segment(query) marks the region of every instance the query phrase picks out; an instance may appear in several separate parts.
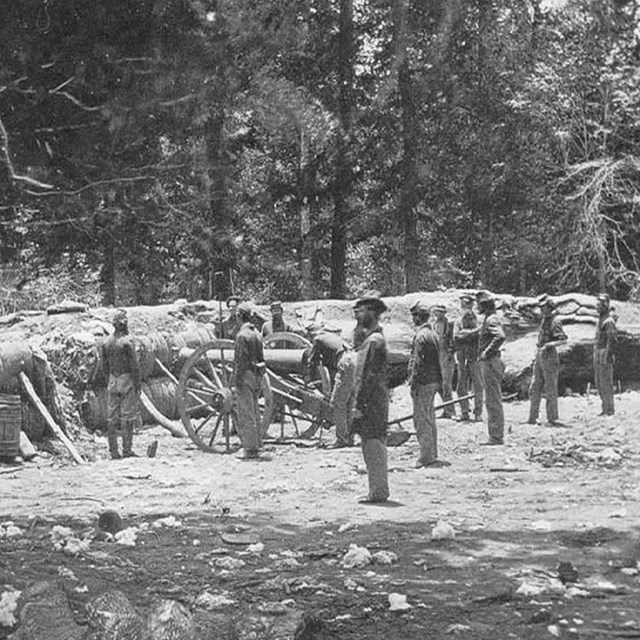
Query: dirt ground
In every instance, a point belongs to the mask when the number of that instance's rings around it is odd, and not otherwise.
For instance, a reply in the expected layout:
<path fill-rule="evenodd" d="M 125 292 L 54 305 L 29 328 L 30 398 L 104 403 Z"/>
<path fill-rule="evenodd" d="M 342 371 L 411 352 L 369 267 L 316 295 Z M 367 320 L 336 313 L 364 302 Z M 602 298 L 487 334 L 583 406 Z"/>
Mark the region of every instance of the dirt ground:
<path fill-rule="evenodd" d="M 141 454 L 154 439 L 159 441 L 157 457 L 109 461 L 105 439 L 88 435 L 75 443 L 90 462 L 78 467 L 65 456 L 45 456 L 18 467 L 0 466 L 0 523 L 10 520 L 23 530 L 21 536 L 0 538 L 0 590 L 21 589 L 34 578 L 61 579 L 80 623 L 85 601 L 106 588 L 120 588 L 143 610 L 159 597 L 180 600 L 195 612 L 202 638 L 242 638 L 238 620 L 251 614 L 282 616 L 284 611 L 305 611 L 308 634 L 299 638 L 355 638 L 386 639 L 460 637 L 472 639 L 576 637 L 640 637 L 640 394 L 631 391 L 618 396 L 616 417 L 597 417 L 600 407 L 595 395 L 560 398 L 560 414 L 566 426 L 525 425 L 527 402 L 506 403 L 507 433 L 505 447 L 483 447 L 486 425 L 438 420 L 440 459 L 451 464 L 441 468 L 413 469 L 417 454 L 416 438 L 388 451 L 392 500 L 383 506 L 357 504 L 357 497 L 366 492 L 366 477 L 359 448 L 327 450 L 313 442 L 268 443 L 268 462 L 246 462 L 232 455 L 207 454 L 158 427 L 142 430 L 133 443 Z M 138 534 L 134 547 L 93 539 L 88 550 L 72 556 L 53 549 L 49 533 L 55 524 L 69 525 L 80 538 L 90 533 L 103 510 L 115 509 Z M 395 553 L 398 560 L 356 568 L 344 567 L 341 560 L 352 544 Z M 392 418 L 411 413 L 405 388 L 394 390 Z M 454 539 L 432 540 L 431 531 L 439 519 L 454 527 Z M 388 594 L 407 596 L 408 610 L 392 611 Z M 570 563 L 578 575 L 558 581 L 558 563 Z M 175 516 L 177 526 L 160 526 L 159 517 Z M 264 549 L 247 552 L 248 541 L 264 543 Z M 229 544 L 229 534 L 241 533 L 248 539 Z M 7 637 L 10 628 L 0 626 L 0 638 Z M 226 558 L 245 562 L 233 568 Z M 322 440 L 330 443 L 333 434 L 326 431 Z M 208 602 L 201 597 L 206 591 L 215 598 Z"/>

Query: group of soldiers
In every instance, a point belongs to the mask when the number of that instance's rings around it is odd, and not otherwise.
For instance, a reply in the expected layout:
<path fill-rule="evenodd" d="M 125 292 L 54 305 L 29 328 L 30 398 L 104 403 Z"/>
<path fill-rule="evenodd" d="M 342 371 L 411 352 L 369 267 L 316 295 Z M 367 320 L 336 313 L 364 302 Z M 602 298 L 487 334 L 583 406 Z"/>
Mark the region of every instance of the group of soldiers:
<path fill-rule="evenodd" d="M 443 401 L 443 419 L 455 419 L 455 403 L 460 404 L 460 421 L 481 421 L 485 408 L 488 428 L 487 445 L 503 445 L 505 425 L 502 401 L 502 378 L 505 370 L 500 351 L 506 337 L 496 307 L 496 300 L 490 292 L 480 291 L 474 296 L 464 293 L 460 299 L 460 314 L 455 323 L 448 319 L 445 305 L 430 306 L 419 300 L 410 309 L 415 332 L 408 365 L 408 380 L 413 406 L 413 419 L 419 446 L 416 468 L 447 465 L 438 459 L 435 396 L 439 393 Z M 388 308 L 378 292 L 369 292 L 354 303 L 355 326 L 350 341 L 320 325 L 308 326 L 312 344 L 306 359 L 309 372 L 326 367 L 331 387 L 331 403 L 336 432 L 335 448 L 352 446 L 358 434 L 368 475 L 369 492 L 359 500 L 364 503 L 382 503 L 389 499 L 386 449 L 389 402 L 387 345 L 379 318 Z M 265 366 L 263 338 L 295 329 L 283 317 L 282 302 L 271 303 L 271 319 L 258 328 L 254 306 L 233 296 L 227 302 L 229 317 L 222 322 L 222 337 L 234 340 L 235 368 L 231 386 L 235 387 L 238 417 L 237 426 L 243 449 L 242 459 L 257 460 L 262 458 L 263 432 L 260 426 L 258 400 Z M 102 346 L 105 371 L 108 376 L 108 441 L 111 458 L 136 456 L 132 449 L 133 430 L 139 420 L 140 373 L 134 346 L 128 332 L 126 312 L 118 309 L 113 322 L 115 331 Z M 559 358 L 557 348 L 567 340 L 552 298 L 545 295 L 539 301 L 542 318 L 539 330 L 530 393 L 529 424 L 537 422 L 543 391 L 546 399 L 546 413 L 549 424 L 558 424 L 558 388 Z M 614 415 L 613 365 L 618 332 L 608 296 L 603 294 L 597 297 L 598 319 L 593 357 L 595 381 L 602 401 L 602 415 Z M 119 454 L 117 438 L 118 426 L 123 431 L 123 453 Z M 456 401 L 452 397 L 455 372 L 457 372 Z"/>

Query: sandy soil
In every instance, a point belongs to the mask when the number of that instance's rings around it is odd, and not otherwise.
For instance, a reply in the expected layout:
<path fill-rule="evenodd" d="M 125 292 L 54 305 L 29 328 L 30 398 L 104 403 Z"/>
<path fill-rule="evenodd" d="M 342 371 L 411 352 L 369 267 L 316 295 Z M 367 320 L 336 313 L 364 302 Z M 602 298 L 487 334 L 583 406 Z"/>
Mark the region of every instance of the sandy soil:
<path fill-rule="evenodd" d="M 640 394 L 626 393 L 618 397 L 618 411 L 614 418 L 598 418 L 599 402 L 596 396 L 560 398 L 560 413 L 567 427 L 534 426 L 522 424 L 528 414 L 526 401 L 506 404 L 508 431 L 505 447 L 480 447 L 486 436 L 486 425 L 439 420 L 440 459 L 451 463 L 447 468 L 413 470 L 417 454 L 415 436 L 404 446 L 388 449 L 392 500 L 388 507 L 357 505 L 356 498 L 366 492 L 364 466 L 359 448 L 333 450 L 281 444 L 267 445 L 270 461 L 254 463 L 240 460 L 236 455 L 207 454 L 197 450 L 190 440 L 173 438 L 159 426 L 140 432 L 134 442 L 140 454 L 154 438 L 159 441 L 158 457 L 108 461 L 105 440 L 88 436 L 75 444 L 91 462 L 80 467 L 64 456 L 50 457 L 26 464 L 13 473 L 6 467 L 1 476 L 1 514 L 90 517 L 109 507 L 123 514 L 212 512 L 229 511 L 235 516 L 264 515 L 278 521 L 304 525 L 322 522 L 370 522 L 380 520 L 409 522 L 440 517 L 464 528 L 489 527 L 507 531 L 534 527 L 567 528 L 604 525 L 626 530 L 640 523 L 640 431 L 636 428 L 640 415 Z M 622 464 L 609 469 L 599 463 L 544 467 L 539 461 L 529 459 L 529 453 L 551 448 L 561 451 L 574 444 L 594 452 L 612 447 L 623 456 Z M 395 391 L 391 417 L 410 414 L 410 402 L 403 387 Z M 272 425 L 271 434 L 279 435 L 279 425 Z M 331 441 L 333 434 L 325 431 L 324 442 Z"/>
<path fill-rule="evenodd" d="M 640 429 L 640 394 L 631 392 L 617 398 L 617 415 L 600 419 L 597 397 L 562 397 L 559 408 L 566 427 L 526 426 L 527 402 L 506 404 L 508 431 L 505 447 L 483 447 L 486 426 L 439 420 L 440 458 L 452 464 L 444 468 L 415 470 L 416 438 L 388 451 L 392 500 L 387 506 L 363 506 L 355 501 L 367 489 L 360 449 L 333 450 L 290 444 L 268 444 L 269 462 L 245 462 L 232 455 L 206 454 L 158 427 L 141 431 L 133 443 L 141 454 L 152 440 L 159 440 L 158 457 L 107 461 L 105 441 L 88 436 L 75 443 L 90 462 L 78 467 L 66 456 L 47 456 L 19 467 L 0 466 L 0 522 L 13 519 L 24 531 L 20 537 L 0 540 L 0 589 L 23 588 L 34 579 L 58 580 L 63 584 L 77 623 L 86 624 L 85 602 L 106 589 L 120 588 L 142 612 L 160 598 L 177 599 L 192 610 L 201 639 L 295 638 L 292 630 L 276 633 L 272 628 L 309 619 L 319 626 L 296 638 L 320 640 L 392 640 L 455 637 L 477 640 L 566 637 L 579 638 L 640 637 Z M 118 510 L 126 525 L 139 528 L 139 538 L 133 548 L 94 539 L 89 552 L 72 556 L 53 550 L 50 535 L 54 524 L 69 525 L 80 538 L 92 531 L 98 514 L 106 509 Z M 523 580 L 557 581 L 559 562 L 569 562 L 586 586 L 581 597 L 569 597 L 565 589 L 522 592 Z M 351 543 L 395 553 L 394 564 L 347 568 L 341 562 Z M 245 531 L 265 545 L 262 555 L 247 554 L 244 546 L 227 542 L 225 534 Z M 431 531 L 438 520 L 445 520 L 455 528 L 455 540 L 431 540 Z M 395 390 L 392 418 L 410 412 L 406 389 Z M 394 592 L 406 597 L 411 607 L 403 612 L 390 610 L 389 598 Z M 178 528 L 153 527 L 159 517 L 171 514 L 181 520 Z M 224 600 L 212 610 L 201 604 L 203 592 Z M 220 561 L 243 561 L 233 570 L 221 569 Z M 0 638 L 7 638 L 11 629 L 0 625 Z M 266 624 L 272 631 L 254 632 Z M 280 613 L 265 617 L 265 609 Z"/>

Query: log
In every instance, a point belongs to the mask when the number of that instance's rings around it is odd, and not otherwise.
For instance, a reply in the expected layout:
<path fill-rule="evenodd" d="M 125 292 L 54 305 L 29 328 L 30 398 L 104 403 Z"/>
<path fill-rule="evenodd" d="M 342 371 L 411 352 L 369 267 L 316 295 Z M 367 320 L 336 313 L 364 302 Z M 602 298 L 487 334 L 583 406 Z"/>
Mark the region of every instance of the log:
<path fill-rule="evenodd" d="M 157 421 L 159 425 L 168 430 L 175 437 L 185 437 L 186 435 L 183 430 L 177 427 L 162 414 L 158 411 L 144 391 L 141 391 L 140 396 L 140 400 L 145 408 L 153 418 Z"/>
<path fill-rule="evenodd" d="M 20 431 L 20 437 L 19 448 L 21 457 L 26 461 L 30 460 L 37 456 L 38 452 L 33 445 L 24 431 Z"/>
<path fill-rule="evenodd" d="M 35 391 L 29 379 L 24 372 L 19 372 L 19 378 L 22 385 L 30 399 L 41 414 L 49 426 L 71 454 L 74 460 L 82 465 L 85 461 L 75 448 L 73 444 L 54 420 L 48 410 Z"/>

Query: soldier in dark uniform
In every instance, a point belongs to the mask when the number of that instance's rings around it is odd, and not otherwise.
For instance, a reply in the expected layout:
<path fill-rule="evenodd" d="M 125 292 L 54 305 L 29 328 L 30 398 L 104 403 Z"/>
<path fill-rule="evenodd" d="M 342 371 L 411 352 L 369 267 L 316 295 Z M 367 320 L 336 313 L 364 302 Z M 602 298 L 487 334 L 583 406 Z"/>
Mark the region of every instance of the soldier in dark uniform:
<path fill-rule="evenodd" d="M 241 299 L 237 296 L 233 295 L 227 299 L 226 304 L 229 311 L 229 315 L 222 323 L 222 333 L 221 338 L 232 340 L 234 340 L 242 325 L 242 323 L 237 314 L 237 309 Z"/>
<path fill-rule="evenodd" d="M 458 375 L 457 394 L 459 398 L 468 395 L 471 390 L 474 395 L 474 421 L 481 421 L 482 417 L 483 391 L 482 377 L 478 360 L 478 336 L 479 326 L 478 319 L 473 310 L 473 296 L 469 294 L 463 294 L 460 298 L 462 311 L 461 315 L 454 324 L 454 339 L 455 355 Z M 469 400 L 460 401 L 461 409 L 461 421 L 468 421 L 470 417 L 470 404 Z"/>
<path fill-rule="evenodd" d="M 261 331 L 263 339 L 268 337 L 275 333 L 284 332 L 293 332 L 293 327 L 283 318 L 283 306 L 281 301 L 275 301 L 270 304 L 271 318 L 272 319 L 264 323 Z M 275 348 L 286 348 L 286 341 L 279 341 L 272 346 Z"/>
<path fill-rule="evenodd" d="M 114 334 L 108 337 L 102 346 L 104 370 L 108 380 L 107 392 L 108 396 L 108 442 L 111 459 L 136 456 L 132 449 L 134 427 L 140 423 L 140 411 L 139 400 L 141 389 L 141 378 L 135 346 L 128 332 L 127 314 L 125 310 L 118 310 L 113 320 Z M 122 457 L 119 452 L 117 436 L 119 427 L 122 431 L 123 447 Z"/>
<path fill-rule="evenodd" d="M 372 292 L 355 302 L 355 311 L 357 322 L 361 329 L 356 331 L 356 335 L 363 336 L 364 340 L 357 349 L 357 355 L 354 392 L 355 398 L 352 427 L 352 431 L 360 436 L 364 460 L 367 468 L 369 487 L 369 494 L 358 501 L 365 503 L 383 503 L 389 498 L 386 439 L 389 405 L 389 394 L 387 376 L 388 359 L 386 342 L 378 318 L 387 308 L 377 293 Z"/>
<path fill-rule="evenodd" d="M 476 298 L 479 311 L 484 317 L 479 330 L 478 343 L 478 358 L 480 362 L 485 394 L 489 439 L 486 444 L 493 445 L 502 445 L 504 441 L 504 413 L 502 404 L 501 383 L 504 372 L 504 365 L 500 356 L 500 349 L 506 338 L 501 322 L 496 312 L 495 300 L 492 294 L 487 291 L 479 291 Z"/>
<path fill-rule="evenodd" d="M 614 399 L 614 390 L 613 369 L 615 358 L 615 350 L 617 343 L 617 329 L 615 320 L 611 313 L 609 296 L 605 294 L 600 294 L 597 299 L 597 308 L 599 315 L 595 339 L 593 356 L 594 380 L 601 399 L 602 410 L 600 415 L 609 416 L 615 414 Z"/>
<path fill-rule="evenodd" d="M 415 464 L 415 468 L 432 466 L 436 464 L 438 457 L 436 416 L 434 406 L 434 399 L 442 381 L 438 338 L 428 322 L 430 314 L 429 308 L 423 303 L 418 301 L 411 308 L 412 319 L 417 331 L 413 340 L 411 353 L 408 365 L 408 383 L 410 388 L 413 407 L 414 426 L 420 447 L 420 455 Z"/>
<path fill-rule="evenodd" d="M 543 296 L 540 302 L 540 306 L 543 318 L 539 330 L 532 382 L 530 388 L 530 409 L 528 423 L 536 424 L 538 417 L 543 388 L 546 396 L 546 413 L 548 422 L 555 425 L 558 421 L 558 378 L 560 365 L 557 347 L 568 340 L 560 321 L 555 314 L 556 304 L 549 296 Z"/>
<path fill-rule="evenodd" d="M 237 306 L 237 315 L 242 325 L 235 338 L 234 351 L 235 368 L 233 384 L 235 384 L 238 416 L 237 424 L 244 451 L 244 459 L 258 459 L 264 435 L 260 424 L 258 400 L 265 368 L 262 339 L 259 332 L 251 321 L 253 314 L 253 308 L 249 303 L 244 302 Z"/>

